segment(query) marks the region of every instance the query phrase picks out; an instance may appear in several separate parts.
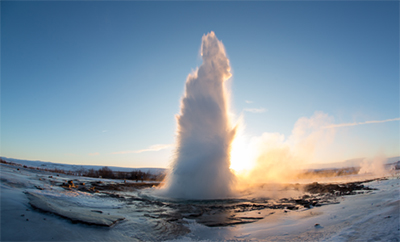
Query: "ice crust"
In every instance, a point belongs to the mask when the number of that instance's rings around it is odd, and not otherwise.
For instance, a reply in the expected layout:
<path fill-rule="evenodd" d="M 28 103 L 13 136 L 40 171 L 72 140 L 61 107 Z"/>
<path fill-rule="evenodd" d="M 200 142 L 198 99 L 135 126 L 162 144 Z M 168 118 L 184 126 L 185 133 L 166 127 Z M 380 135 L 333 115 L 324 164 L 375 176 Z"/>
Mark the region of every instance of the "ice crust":
<path fill-rule="evenodd" d="M 89 207 L 84 207 L 78 206 L 72 203 L 67 201 L 44 196 L 30 192 L 26 192 L 27 195 L 30 201 L 29 204 L 33 207 L 42 210 L 46 212 L 50 212 L 65 218 L 69 219 L 74 222 L 80 222 L 88 224 L 104 226 L 110 226 L 114 225 L 118 221 L 125 219 L 123 216 L 106 214 L 99 210 L 94 210 Z"/>

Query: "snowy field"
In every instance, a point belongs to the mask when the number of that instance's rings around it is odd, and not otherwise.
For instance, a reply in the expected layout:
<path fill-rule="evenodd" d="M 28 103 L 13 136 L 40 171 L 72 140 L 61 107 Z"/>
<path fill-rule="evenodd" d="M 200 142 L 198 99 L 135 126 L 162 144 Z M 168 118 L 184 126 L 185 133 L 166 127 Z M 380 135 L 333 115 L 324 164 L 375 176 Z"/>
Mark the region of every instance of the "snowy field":
<path fill-rule="evenodd" d="M 333 194 L 311 193 L 313 186 L 308 191 L 295 186 L 285 187 L 281 196 L 269 197 L 266 188 L 261 189 L 257 196 L 244 196 L 232 199 L 209 201 L 172 201 L 154 196 L 154 188 L 157 184 L 126 182 L 122 181 L 72 176 L 1 164 L 1 241 L 167 241 L 345 241 L 399 241 L 400 236 L 399 213 L 400 196 L 399 192 L 400 174 L 393 171 L 384 178 L 349 186 L 354 190 Z"/>

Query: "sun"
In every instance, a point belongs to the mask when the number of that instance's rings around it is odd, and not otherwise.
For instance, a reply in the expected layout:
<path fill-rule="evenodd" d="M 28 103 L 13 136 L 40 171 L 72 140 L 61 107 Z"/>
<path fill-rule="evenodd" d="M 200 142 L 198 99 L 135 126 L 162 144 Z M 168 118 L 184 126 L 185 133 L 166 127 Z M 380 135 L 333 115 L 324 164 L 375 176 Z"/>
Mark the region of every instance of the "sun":
<path fill-rule="evenodd" d="M 230 169 L 234 171 L 235 174 L 241 174 L 251 170 L 254 166 L 254 156 L 249 143 L 245 137 L 242 133 L 238 133 L 240 134 L 237 134 L 231 145 L 230 162 Z"/>

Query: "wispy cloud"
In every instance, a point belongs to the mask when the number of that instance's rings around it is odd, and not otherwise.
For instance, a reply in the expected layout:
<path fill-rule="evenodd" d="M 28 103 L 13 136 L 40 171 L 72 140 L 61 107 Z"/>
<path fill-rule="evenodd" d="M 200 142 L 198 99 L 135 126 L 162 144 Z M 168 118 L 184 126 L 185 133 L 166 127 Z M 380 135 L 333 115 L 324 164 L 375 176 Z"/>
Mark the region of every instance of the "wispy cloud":
<path fill-rule="evenodd" d="M 253 103 L 253 101 L 247 100 L 244 101 L 249 104 Z"/>
<path fill-rule="evenodd" d="M 246 112 L 257 113 L 262 113 L 268 111 L 264 108 L 247 108 L 243 110 Z"/>
<path fill-rule="evenodd" d="M 111 154 L 124 154 L 139 153 L 153 151 L 157 151 L 169 148 L 173 146 L 173 144 L 155 144 L 157 145 L 153 145 L 145 149 L 137 150 L 133 150 L 114 152 Z"/>
<path fill-rule="evenodd" d="M 91 156 L 95 156 L 99 155 L 99 152 L 94 152 L 96 153 L 90 153 L 87 155 Z"/>
<path fill-rule="evenodd" d="M 400 121 L 400 118 L 392 118 L 394 119 L 378 120 L 370 121 L 360 122 L 346 123 L 330 125 L 325 127 L 326 128 L 338 128 L 343 127 L 354 126 L 368 124 L 382 123 L 396 121 Z"/>
<path fill-rule="evenodd" d="M 109 130 L 103 130 L 102 132 L 104 133 L 108 131 Z"/>

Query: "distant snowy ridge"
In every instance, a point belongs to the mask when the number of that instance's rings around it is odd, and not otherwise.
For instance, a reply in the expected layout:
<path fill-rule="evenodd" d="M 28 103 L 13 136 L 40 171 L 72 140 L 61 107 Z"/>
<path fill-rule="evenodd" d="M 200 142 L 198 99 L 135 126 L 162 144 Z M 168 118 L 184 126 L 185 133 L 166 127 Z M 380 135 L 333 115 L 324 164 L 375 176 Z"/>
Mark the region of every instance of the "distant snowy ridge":
<path fill-rule="evenodd" d="M 31 160 L 13 159 L 15 158 L 0 157 L 2 159 L 8 162 L 12 162 L 18 164 L 25 165 L 29 167 L 38 167 L 44 169 L 58 169 L 68 171 L 76 171 L 82 169 L 88 170 L 91 169 L 98 170 L 106 166 L 93 165 L 76 165 L 56 163 L 50 162 L 46 162 L 37 160 L 35 161 Z M 109 168 L 113 171 L 129 172 L 134 171 L 141 171 L 146 173 L 148 172 L 152 174 L 159 174 L 164 173 L 168 170 L 164 168 L 131 168 L 123 167 L 107 166 Z"/>
<path fill-rule="evenodd" d="M 363 161 L 364 163 L 364 158 L 355 158 L 357 159 L 344 160 L 346 161 L 332 163 L 320 164 L 316 163 L 314 164 L 310 164 L 309 167 L 311 169 L 328 169 L 341 168 L 358 167 L 362 166 Z M 391 157 L 386 159 L 385 164 L 392 164 L 397 162 L 400 161 L 400 156 L 395 156 L 397 157 Z"/>

